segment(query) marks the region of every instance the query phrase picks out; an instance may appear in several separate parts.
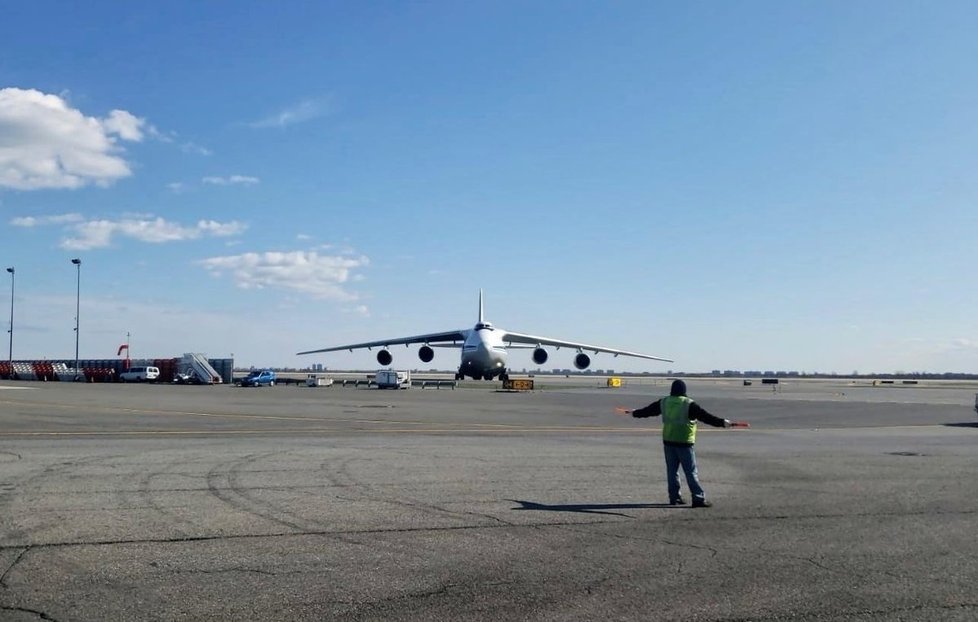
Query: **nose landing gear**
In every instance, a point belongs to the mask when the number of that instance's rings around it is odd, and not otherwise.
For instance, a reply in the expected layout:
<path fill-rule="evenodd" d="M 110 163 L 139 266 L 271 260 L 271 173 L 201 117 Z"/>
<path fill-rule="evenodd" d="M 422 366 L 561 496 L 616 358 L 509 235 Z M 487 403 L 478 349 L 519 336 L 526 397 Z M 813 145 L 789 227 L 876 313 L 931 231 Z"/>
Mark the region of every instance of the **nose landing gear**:
<path fill-rule="evenodd" d="M 474 380 L 484 380 L 491 381 L 497 379 L 504 382 L 509 380 L 508 370 L 504 369 L 496 376 L 488 373 L 486 374 L 472 373 L 474 374 L 467 374 Z M 466 375 L 461 369 L 455 373 L 455 381 L 465 380 Z"/>

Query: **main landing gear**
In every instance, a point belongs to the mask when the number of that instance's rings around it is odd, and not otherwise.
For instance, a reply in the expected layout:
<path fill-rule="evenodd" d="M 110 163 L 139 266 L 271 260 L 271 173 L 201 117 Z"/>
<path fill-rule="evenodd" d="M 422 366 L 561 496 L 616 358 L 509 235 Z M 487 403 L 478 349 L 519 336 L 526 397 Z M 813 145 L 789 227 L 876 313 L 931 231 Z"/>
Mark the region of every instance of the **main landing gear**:
<path fill-rule="evenodd" d="M 509 380 L 508 371 L 504 369 L 500 374 L 494 378 L 492 375 L 472 374 L 471 376 L 473 380 L 492 380 L 497 379 L 504 382 Z M 455 380 L 457 381 L 464 380 L 465 374 L 458 370 L 455 375 Z"/>

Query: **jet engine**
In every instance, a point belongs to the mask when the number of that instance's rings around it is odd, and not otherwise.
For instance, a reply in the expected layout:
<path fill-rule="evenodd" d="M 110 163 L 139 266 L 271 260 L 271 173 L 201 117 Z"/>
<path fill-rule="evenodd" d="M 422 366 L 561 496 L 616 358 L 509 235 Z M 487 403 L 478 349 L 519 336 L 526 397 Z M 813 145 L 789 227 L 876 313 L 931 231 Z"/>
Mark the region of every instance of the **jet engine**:
<path fill-rule="evenodd" d="M 535 364 L 541 365 L 545 363 L 548 359 L 548 353 L 543 348 L 539 347 L 533 351 L 532 355 L 532 359 Z"/>
<path fill-rule="evenodd" d="M 392 362 L 393 358 L 391 353 L 386 349 L 381 349 L 377 354 L 377 360 L 380 365 L 385 366 L 389 366 Z"/>
<path fill-rule="evenodd" d="M 422 362 L 428 363 L 432 361 L 434 357 L 434 352 L 432 348 L 428 345 L 424 345 L 419 349 L 418 354 L 419 357 Z"/>
<path fill-rule="evenodd" d="M 582 352 L 580 352 L 575 356 L 574 361 L 574 365 L 576 369 L 581 370 L 587 369 L 589 367 L 591 360 L 589 356 Z"/>

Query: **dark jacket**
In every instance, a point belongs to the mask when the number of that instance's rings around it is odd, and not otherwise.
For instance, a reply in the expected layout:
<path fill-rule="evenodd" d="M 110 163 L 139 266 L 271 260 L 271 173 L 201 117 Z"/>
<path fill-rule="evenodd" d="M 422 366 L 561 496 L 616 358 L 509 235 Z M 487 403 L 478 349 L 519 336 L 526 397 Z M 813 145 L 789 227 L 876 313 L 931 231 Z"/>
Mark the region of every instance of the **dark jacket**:
<path fill-rule="evenodd" d="M 689 406 L 689 419 L 692 421 L 700 421 L 706 424 L 716 427 L 724 427 L 726 421 L 722 418 L 716 417 L 697 404 L 694 400 Z M 657 416 L 661 415 L 661 400 L 657 400 L 646 407 L 632 411 L 632 416 L 638 418 L 644 418 Z M 687 443 L 681 443 L 670 441 L 663 441 L 664 444 L 675 446 L 690 446 L 693 444 Z"/>

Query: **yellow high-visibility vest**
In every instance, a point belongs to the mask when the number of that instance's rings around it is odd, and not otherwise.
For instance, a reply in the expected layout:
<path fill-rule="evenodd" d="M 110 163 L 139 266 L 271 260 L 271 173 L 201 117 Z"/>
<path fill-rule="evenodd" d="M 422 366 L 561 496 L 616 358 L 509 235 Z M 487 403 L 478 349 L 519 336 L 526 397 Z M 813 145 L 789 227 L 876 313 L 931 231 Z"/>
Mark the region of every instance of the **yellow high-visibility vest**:
<path fill-rule="evenodd" d="M 662 422 L 662 436 L 664 441 L 693 444 L 695 440 L 697 427 L 695 420 L 691 421 L 689 417 L 689 409 L 694 400 L 684 396 L 670 396 L 661 398 L 660 403 Z"/>

